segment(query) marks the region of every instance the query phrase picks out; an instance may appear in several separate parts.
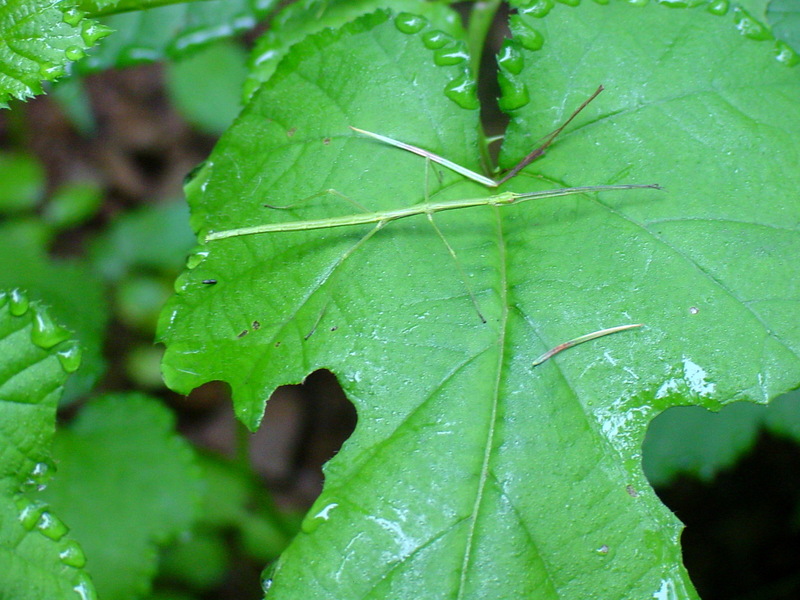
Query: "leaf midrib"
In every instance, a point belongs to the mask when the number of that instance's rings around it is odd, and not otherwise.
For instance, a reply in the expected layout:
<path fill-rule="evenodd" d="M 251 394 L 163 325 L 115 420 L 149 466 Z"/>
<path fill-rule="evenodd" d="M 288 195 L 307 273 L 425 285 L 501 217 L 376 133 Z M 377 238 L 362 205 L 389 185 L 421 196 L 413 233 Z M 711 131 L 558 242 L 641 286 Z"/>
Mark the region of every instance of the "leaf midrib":
<path fill-rule="evenodd" d="M 500 388 L 506 352 L 506 336 L 509 316 L 508 297 L 507 257 L 505 239 L 502 228 L 502 220 L 500 216 L 498 207 L 493 207 L 494 216 L 496 223 L 497 240 L 499 255 L 499 270 L 501 301 L 501 317 L 499 327 L 497 367 L 492 398 L 491 415 L 489 422 L 479 480 L 472 512 L 469 517 L 469 525 L 460 575 L 458 592 L 456 598 L 460 600 L 464 597 L 475 537 L 475 531 L 488 477 L 494 443 L 500 394 Z"/>

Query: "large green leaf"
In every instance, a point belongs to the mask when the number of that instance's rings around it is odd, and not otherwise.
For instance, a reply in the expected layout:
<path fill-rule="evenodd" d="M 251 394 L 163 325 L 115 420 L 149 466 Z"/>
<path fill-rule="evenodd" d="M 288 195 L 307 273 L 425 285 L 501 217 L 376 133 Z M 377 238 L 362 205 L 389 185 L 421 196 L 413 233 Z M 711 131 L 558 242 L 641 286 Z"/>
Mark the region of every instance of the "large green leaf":
<path fill-rule="evenodd" d="M 6 101 L 12 97 L 24 99 L 42 92 L 41 80 L 51 81 L 65 75 L 68 63 L 83 57 L 85 50 L 95 44 L 102 37 L 108 34 L 109 30 L 93 21 L 83 18 L 83 13 L 77 10 L 72 2 L 52 0 L 1 0 L 0 5 L 0 108 L 7 106 Z"/>
<path fill-rule="evenodd" d="M 75 371 L 80 360 L 79 349 L 66 330 L 57 325 L 47 310 L 18 290 L 0 293 L 0 566 L 0 600 L 39 600 L 43 598 L 74 600 L 78 591 L 85 598 L 93 598 L 93 587 L 83 568 L 85 560 L 81 549 L 67 531 L 66 526 L 46 504 L 31 500 L 29 493 L 48 482 L 52 473 L 50 446 L 55 427 L 56 407 L 68 374 Z"/>
<path fill-rule="evenodd" d="M 79 540 L 88 558 L 88 567 L 101 598 L 111 600 L 138 598 L 148 591 L 157 565 L 156 544 L 162 544 L 188 528 L 195 516 L 200 498 L 200 477 L 190 446 L 174 432 L 174 415 L 156 400 L 141 394 L 119 394 L 101 397 L 83 407 L 77 420 L 68 428 L 57 432 L 53 453 L 58 465 L 58 475 L 43 493 L 44 497 L 70 525 L 75 539 Z"/>
<path fill-rule="evenodd" d="M 740 398 L 765 401 L 800 383 L 798 290 L 800 112 L 798 71 L 776 61 L 774 41 L 756 41 L 740 33 L 731 15 L 718 16 L 702 7 L 674 9 L 614 2 L 571 7 L 539 3 L 511 18 L 516 40 L 501 52 L 501 103 L 512 117 L 501 159 L 509 167 L 568 116 L 601 82 L 608 88 L 566 131 L 543 159 L 505 186 L 517 192 L 576 185 L 660 182 L 667 191 L 641 190 L 576 196 L 505 208 L 477 208 L 435 215 L 469 281 L 469 286 L 424 216 L 396 221 L 369 238 L 369 227 L 278 233 L 213 241 L 193 258 L 161 320 L 167 382 L 182 392 L 214 378 L 230 382 L 239 417 L 255 428 L 271 391 L 319 368 L 331 368 L 358 409 L 359 427 L 327 469 L 325 488 L 299 535 L 278 563 L 270 598 L 696 598 L 680 560 L 679 523 L 657 500 L 640 470 L 641 441 L 648 421 L 668 406 L 691 403 L 713 408 Z M 320 196 L 286 211 L 271 210 L 332 187 L 376 211 L 422 202 L 427 182 L 433 200 L 487 196 L 490 192 L 449 172 L 427 178 L 422 158 L 353 134 L 348 124 L 383 133 L 478 169 L 478 112 L 471 81 L 449 51 L 430 49 L 430 30 L 405 14 L 390 20 L 379 14 L 299 43 L 256 95 L 187 189 L 198 233 L 273 221 L 307 219 L 352 212 L 337 196 Z M 578 346 L 533 369 L 530 362 L 545 349 L 600 328 L 632 322 L 646 326 Z M 486 323 L 479 318 L 467 289 L 473 291 Z"/>

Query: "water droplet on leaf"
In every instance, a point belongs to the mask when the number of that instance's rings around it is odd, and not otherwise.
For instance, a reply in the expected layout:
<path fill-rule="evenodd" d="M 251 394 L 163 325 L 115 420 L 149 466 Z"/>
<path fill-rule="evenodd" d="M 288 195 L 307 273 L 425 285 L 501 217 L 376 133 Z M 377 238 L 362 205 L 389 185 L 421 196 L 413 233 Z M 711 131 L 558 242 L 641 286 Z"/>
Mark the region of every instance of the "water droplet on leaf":
<path fill-rule="evenodd" d="M 48 508 L 46 504 L 40 501 L 34 502 L 23 496 L 18 496 L 15 500 L 15 504 L 19 512 L 18 519 L 24 528 L 29 531 L 33 530 L 39 521 L 42 514 Z"/>
<path fill-rule="evenodd" d="M 506 112 L 518 109 L 528 104 L 530 100 L 526 84 L 510 74 L 500 71 L 498 74 L 498 81 L 501 91 L 501 96 L 498 102 L 501 109 Z"/>
<path fill-rule="evenodd" d="M 734 20 L 737 28 L 742 34 L 751 39 L 758 40 L 766 40 L 772 37 L 768 29 L 743 9 L 736 7 L 734 10 Z"/>
<path fill-rule="evenodd" d="M 66 373 L 73 373 L 79 368 L 82 356 L 82 352 L 77 341 L 74 341 L 65 348 L 57 351 L 57 357 L 62 367 Z"/>
<path fill-rule="evenodd" d="M 420 16 L 404 12 L 398 14 L 395 18 L 394 22 L 397 29 L 403 33 L 410 34 L 417 33 L 423 29 L 427 24 L 427 20 Z"/>
<path fill-rule="evenodd" d="M 422 41 L 425 46 L 430 49 L 436 49 L 441 48 L 454 40 L 447 34 L 439 30 L 432 30 L 422 34 Z"/>
<path fill-rule="evenodd" d="M 77 46 L 70 46 L 65 50 L 65 54 L 68 59 L 72 61 L 76 61 L 81 59 L 85 56 L 85 52 L 81 47 Z"/>
<path fill-rule="evenodd" d="M 476 109 L 480 106 L 476 91 L 476 82 L 468 74 L 464 74 L 462 77 L 452 80 L 445 86 L 444 91 L 445 95 L 461 107 L 465 109 Z"/>
<path fill-rule="evenodd" d="M 101 38 L 106 36 L 112 32 L 112 30 L 104 25 L 88 20 L 84 20 L 81 26 L 81 36 L 84 42 L 88 46 L 92 46 Z"/>
<path fill-rule="evenodd" d="M 729 4 L 728 0 L 712 0 L 707 7 L 708 12 L 720 16 L 726 14 L 729 8 Z"/>
<path fill-rule="evenodd" d="M 777 41 L 775 51 L 776 59 L 787 66 L 795 66 L 800 60 L 800 58 L 791 46 L 782 41 Z"/>
<path fill-rule="evenodd" d="M 521 10 L 523 14 L 538 18 L 543 18 L 551 11 L 554 5 L 553 0 L 536 0 L 527 7 Z"/>
<path fill-rule="evenodd" d="M 78 595 L 81 600 L 98 600 L 98 597 L 89 575 L 85 572 L 81 572 L 73 582 L 73 589 Z"/>
<path fill-rule="evenodd" d="M 81 568 L 85 566 L 86 562 L 85 555 L 78 543 L 74 540 L 68 540 L 63 541 L 59 553 L 59 557 L 62 563 L 68 566 L 76 568 Z"/>
<path fill-rule="evenodd" d="M 74 7 L 66 9 L 63 13 L 63 21 L 68 24 L 72 26 L 76 26 L 84 17 L 85 13 Z"/>
<path fill-rule="evenodd" d="M 336 502 L 328 502 L 319 510 L 315 510 L 319 503 L 319 500 L 314 504 L 309 512 L 303 520 L 301 525 L 301 529 L 304 533 L 309 534 L 313 533 L 321 524 L 327 521 L 331 518 L 331 513 L 340 505 Z"/>
<path fill-rule="evenodd" d="M 30 304 L 29 299 L 26 292 L 15 287 L 10 293 L 9 298 L 9 311 L 14 316 L 23 316 L 27 311 Z"/>
<path fill-rule="evenodd" d="M 49 349 L 70 337 L 70 332 L 54 322 L 48 313 L 42 309 L 38 309 L 35 313 L 31 335 L 31 340 L 39 347 L 45 349 Z"/>
<path fill-rule="evenodd" d="M 505 40 L 505 41 L 498 55 L 497 61 L 499 66 L 503 69 L 513 74 L 519 74 L 522 70 L 524 66 L 524 60 L 520 51 L 516 43 L 511 40 Z"/>
<path fill-rule="evenodd" d="M 466 44 L 462 41 L 459 41 L 454 44 L 438 49 L 434 51 L 434 63 L 438 66 L 446 66 L 459 64 L 469 58 L 466 48 Z"/>
<path fill-rule="evenodd" d="M 509 22 L 512 33 L 515 39 L 525 48 L 532 51 L 538 50 L 542 47 L 544 40 L 543 35 L 530 26 L 522 16 L 518 15 L 512 15 Z"/>
<path fill-rule="evenodd" d="M 36 526 L 41 533 L 47 537 L 55 541 L 60 540 L 70 530 L 63 522 L 51 513 L 47 511 L 41 512 L 41 514 Z"/>
<path fill-rule="evenodd" d="M 189 269 L 193 269 L 199 265 L 208 255 L 208 250 L 200 250 L 188 256 L 186 263 L 186 267 Z"/>

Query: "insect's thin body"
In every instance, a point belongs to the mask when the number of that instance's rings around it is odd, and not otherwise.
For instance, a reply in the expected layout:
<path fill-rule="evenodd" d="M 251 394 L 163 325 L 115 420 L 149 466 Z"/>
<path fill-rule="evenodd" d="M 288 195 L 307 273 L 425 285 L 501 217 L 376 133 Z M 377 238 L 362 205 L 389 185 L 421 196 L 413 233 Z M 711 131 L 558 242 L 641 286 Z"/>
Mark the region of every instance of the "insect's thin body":
<path fill-rule="evenodd" d="M 483 198 L 461 199 L 421 203 L 403 208 L 311 220 L 292 221 L 283 223 L 273 223 L 209 233 L 205 238 L 206 242 L 226 238 L 268 233 L 302 231 L 359 225 L 373 223 L 385 224 L 398 219 L 419 215 L 431 215 L 438 212 L 482 206 L 504 206 L 533 200 L 593 192 L 634 189 L 639 188 L 660 189 L 658 185 L 653 184 L 645 185 L 626 184 L 626 185 L 595 186 L 566 188 L 526 193 L 507 192 Z"/>

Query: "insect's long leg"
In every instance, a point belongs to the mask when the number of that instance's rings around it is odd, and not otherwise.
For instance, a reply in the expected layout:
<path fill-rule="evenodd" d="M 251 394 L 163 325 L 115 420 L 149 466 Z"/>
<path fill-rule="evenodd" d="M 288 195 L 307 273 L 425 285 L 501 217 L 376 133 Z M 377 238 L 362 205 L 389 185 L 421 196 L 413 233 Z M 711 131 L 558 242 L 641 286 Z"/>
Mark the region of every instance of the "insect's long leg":
<path fill-rule="evenodd" d="M 334 285 L 336 276 L 338 275 L 340 268 L 347 259 L 351 256 L 380 230 L 386 225 L 387 221 L 379 221 L 367 234 L 363 236 L 345 252 L 337 258 L 335 262 L 331 265 L 323 276 L 321 281 L 317 285 L 317 291 L 325 284 Z M 304 340 L 309 339 L 316 330 L 324 315 L 328 307 L 328 302 L 326 302 L 308 333 L 304 336 Z"/>
<path fill-rule="evenodd" d="M 480 319 L 483 323 L 487 322 L 481 311 L 474 293 L 470 285 L 465 271 L 456 253 L 434 220 L 431 212 L 427 212 L 426 216 L 431 225 L 447 249 L 454 261 L 463 281 L 475 309 Z M 424 199 L 426 204 L 430 202 L 429 193 L 429 176 L 431 169 L 431 158 L 426 155 Z"/>
<path fill-rule="evenodd" d="M 266 208 L 280 210 L 290 210 L 307 201 L 323 196 L 331 195 L 343 199 L 363 212 L 371 212 L 368 208 L 354 199 L 332 188 L 329 188 L 306 197 L 284 206 L 279 206 L 268 204 L 262 204 Z"/>
<path fill-rule="evenodd" d="M 455 251 L 447 240 L 438 226 L 435 222 L 431 213 L 426 213 L 427 218 L 439 237 L 446 247 L 454 261 L 476 311 L 480 319 L 483 323 L 487 322 L 481 311 L 476 297 L 470 285 L 465 271 Z"/>
<path fill-rule="evenodd" d="M 581 111 L 603 91 L 604 87 L 601 84 L 594 93 L 579 106 L 563 124 L 547 136 L 544 142 L 525 157 L 502 177 L 497 182 L 497 186 L 501 185 L 515 176 L 523 169 L 535 160 L 542 156 L 546 150 L 560 133 L 568 126 Z"/>

